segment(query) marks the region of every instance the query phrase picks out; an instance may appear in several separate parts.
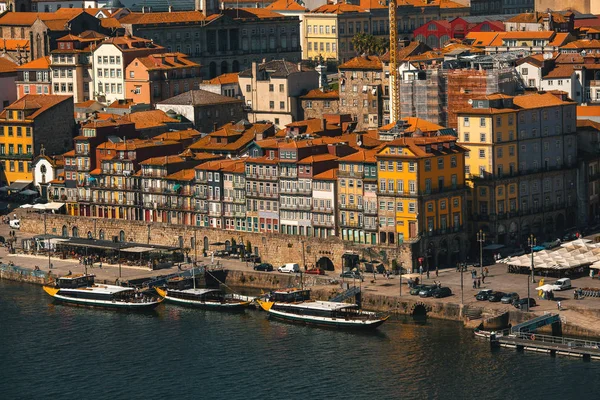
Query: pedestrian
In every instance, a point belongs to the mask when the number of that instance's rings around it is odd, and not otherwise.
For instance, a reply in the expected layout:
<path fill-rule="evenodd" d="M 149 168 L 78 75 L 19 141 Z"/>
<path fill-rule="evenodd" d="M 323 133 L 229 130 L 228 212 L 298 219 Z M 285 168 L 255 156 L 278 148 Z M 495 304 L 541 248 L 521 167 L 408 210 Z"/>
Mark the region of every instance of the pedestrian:
<path fill-rule="evenodd" d="M 427 278 L 428 280 L 430 277 L 430 272 L 428 268 L 426 272 Z"/>
<path fill-rule="evenodd" d="M 476 280 L 474 278 L 473 283 L 473 289 L 476 289 L 477 288 L 476 284 Z"/>
<path fill-rule="evenodd" d="M 561 303 L 559 300 L 557 303 L 558 311 L 561 311 Z"/>
<path fill-rule="evenodd" d="M 102 261 L 100 261 L 99 263 L 99 267 L 101 270 L 102 266 Z"/>
<path fill-rule="evenodd" d="M 435 272 L 437 278 L 439 276 L 439 272 L 437 266 Z"/>
<path fill-rule="evenodd" d="M 480 288 L 481 284 L 481 278 L 478 278 L 477 281 L 477 288 Z"/>
<path fill-rule="evenodd" d="M 423 272 L 423 267 L 421 264 L 419 267 L 419 272 L 422 276 Z"/>
<path fill-rule="evenodd" d="M 486 266 L 484 270 L 485 276 L 488 276 L 489 275 L 489 271 L 487 267 Z"/>
<path fill-rule="evenodd" d="M 485 283 L 486 274 L 485 276 L 485 274 L 482 274 L 482 279 L 481 277 L 482 283 L 486 284 Z"/>

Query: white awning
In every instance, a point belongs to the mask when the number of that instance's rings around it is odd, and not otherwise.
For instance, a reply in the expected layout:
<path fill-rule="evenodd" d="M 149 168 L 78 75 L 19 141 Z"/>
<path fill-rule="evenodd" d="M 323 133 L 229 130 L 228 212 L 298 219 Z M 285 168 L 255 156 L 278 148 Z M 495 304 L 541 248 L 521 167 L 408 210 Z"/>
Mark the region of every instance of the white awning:
<path fill-rule="evenodd" d="M 46 210 L 53 210 L 55 211 L 59 209 L 65 205 L 65 203 L 57 202 L 52 202 L 44 205 Z"/>
<path fill-rule="evenodd" d="M 155 249 L 149 247 L 145 247 L 137 246 L 135 247 L 125 248 L 121 249 L 121 252 L 141 253 L 145 252 L 149 252 L 155 250 Z"/>

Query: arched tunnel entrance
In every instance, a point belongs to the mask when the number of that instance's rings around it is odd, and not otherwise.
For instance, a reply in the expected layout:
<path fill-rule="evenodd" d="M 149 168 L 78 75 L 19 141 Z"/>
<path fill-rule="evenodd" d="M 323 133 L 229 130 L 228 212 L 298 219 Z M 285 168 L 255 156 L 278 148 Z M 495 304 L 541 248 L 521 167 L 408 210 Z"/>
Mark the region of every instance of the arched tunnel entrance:
<path fill-rule="evenodd" d="M 317 267 L 322 269 L 326 271 L 334 271 L 334 265 L 330 258 L 323 256 L 317 261 L 316 266 Z"/>

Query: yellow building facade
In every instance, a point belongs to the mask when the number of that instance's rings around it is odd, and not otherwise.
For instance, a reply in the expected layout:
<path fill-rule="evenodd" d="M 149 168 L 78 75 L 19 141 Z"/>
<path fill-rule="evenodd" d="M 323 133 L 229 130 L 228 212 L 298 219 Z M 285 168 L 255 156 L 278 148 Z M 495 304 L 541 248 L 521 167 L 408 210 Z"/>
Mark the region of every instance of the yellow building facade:
<path fill-rule="evenodd" d="M 464 240 L 456 237 L 458 244 L 451 235 L 463 233 L 465 197 L 465 179 L 464 170 L 466 149 L 456 143 L 456 138 L 452 136 L 440 136 L 436 137 L 409 137 L 397 139 L 390 142 L 377 153 L 380 244 L 418 243 L 416 253 L 430 259 L 428 263 L 432 266 L 439 263 L 445 266 L 458 261 L 457 250 L 464 248 Z"/>
<path fill-rule="evenodd" d="M 33 182 L 32 161 L 44 149 L 46 155 L 60 154 L 73 145 L 72 141 L 74 124 L 73 113 L 73 104 L 71 96 L 44 95 L 26 95 L 7 107 L 0 115 L 0 162 L 1 174 L 0 179 L 3 184 L 10 185 L 17 181 L 24 182 Z"/>

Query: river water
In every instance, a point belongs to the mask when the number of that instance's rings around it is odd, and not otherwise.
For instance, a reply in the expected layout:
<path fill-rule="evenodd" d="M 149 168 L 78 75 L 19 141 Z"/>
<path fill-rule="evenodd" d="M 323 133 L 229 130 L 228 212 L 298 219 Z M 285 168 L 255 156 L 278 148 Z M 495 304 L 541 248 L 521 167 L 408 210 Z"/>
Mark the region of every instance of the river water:
<path fill-rule="evenodd" d="M 230 314 L 161 305 L 151 314 L 122 313 L 57 305 L 37 286 L 0 281 L 0 399 L 36 399 L 47 398 L 82 399 L 424 399 L 597 399 L 600 395 L 600 363 L 504 349 L 491 351 L 488 343 L 478 340 L 459 323 L 434 320 L 416 321 L 409 317 L 387 322 L 374 333 L 355 333 L 320 329 L 269 321 L 263 312 L 249 311 L 244 314 Z"/>

